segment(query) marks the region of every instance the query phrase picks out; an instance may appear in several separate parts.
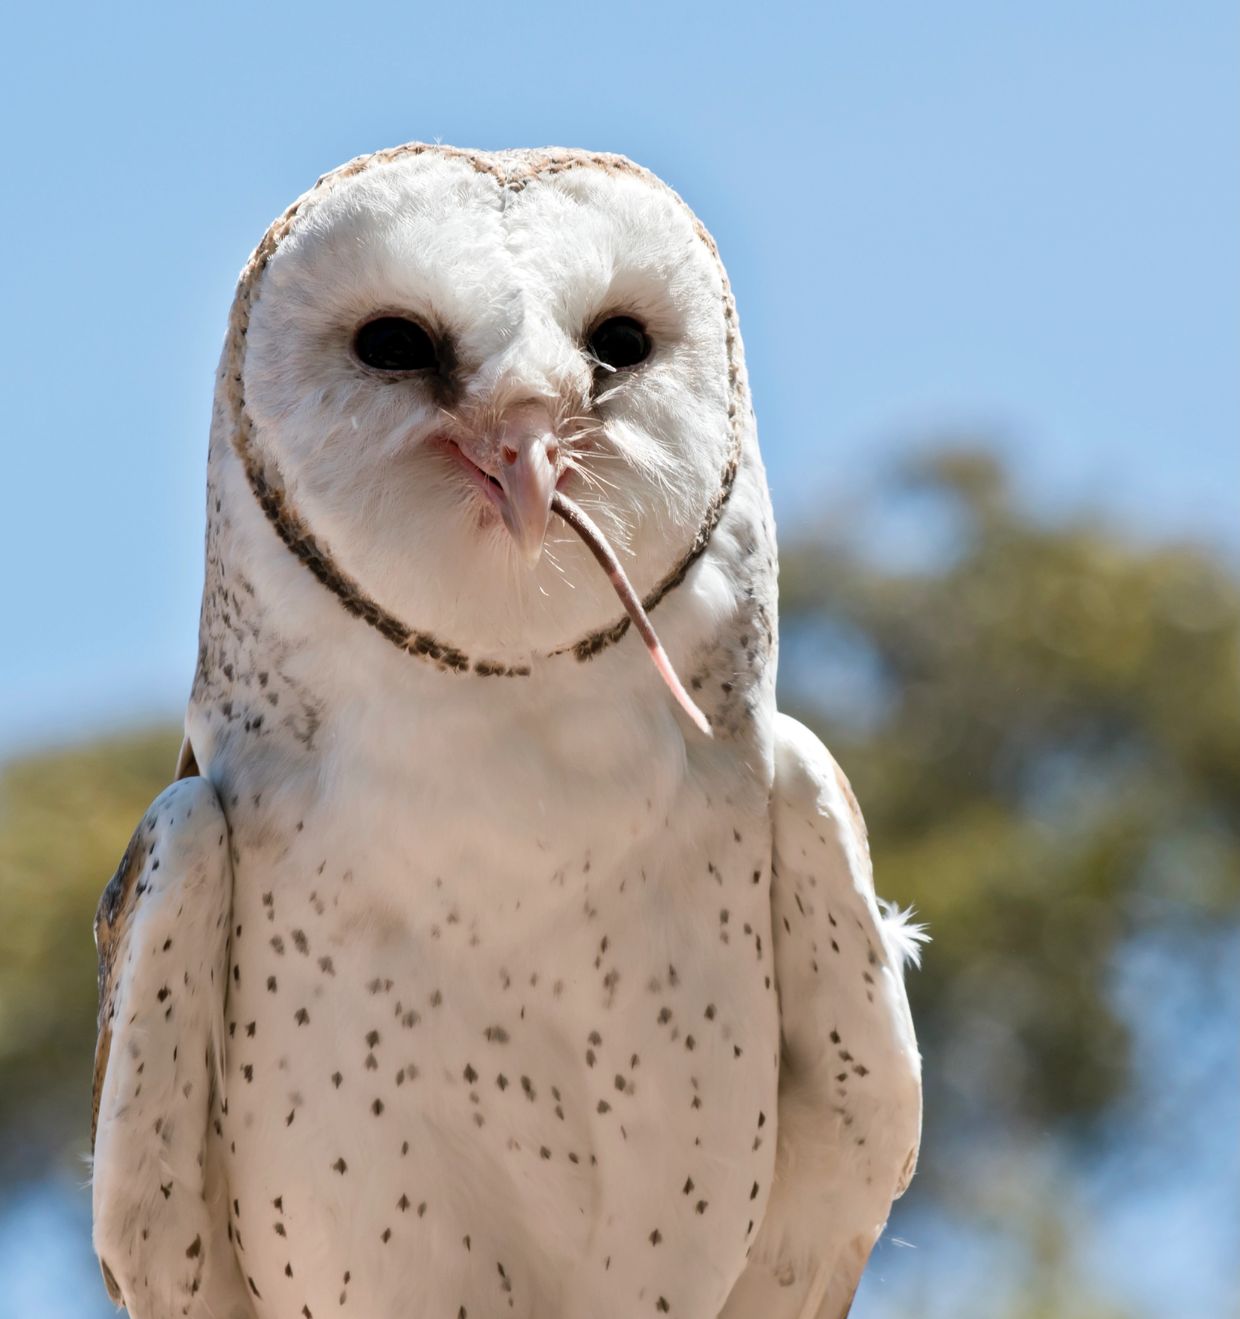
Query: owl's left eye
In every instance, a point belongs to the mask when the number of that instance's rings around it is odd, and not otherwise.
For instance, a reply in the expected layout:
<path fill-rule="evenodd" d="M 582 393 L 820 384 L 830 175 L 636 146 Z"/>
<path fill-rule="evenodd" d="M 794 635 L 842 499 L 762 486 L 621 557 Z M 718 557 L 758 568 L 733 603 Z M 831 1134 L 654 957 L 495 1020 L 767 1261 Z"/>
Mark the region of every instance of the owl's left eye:
<path fill-rule="evenodd" d="M 652 347 L 651 342 L 642 325 L 636 320 L 627 316 L 615 316 L 602 321 L 590 334 L 588 342 L 589 350 L 597 362 L 613 371 L 621 370 L 639 364 L 648 357 Z"/>
<path fill-rule="evenodd" d="M 359 361 L 372 369 L 387 372 L 408 372 L 437 367 L 438 359 L 435 344 L 428 332 L 420 325 L 410 319 L 394 316 L 381 316 L 363 324 L 354 335 L 353 350 Z"/>

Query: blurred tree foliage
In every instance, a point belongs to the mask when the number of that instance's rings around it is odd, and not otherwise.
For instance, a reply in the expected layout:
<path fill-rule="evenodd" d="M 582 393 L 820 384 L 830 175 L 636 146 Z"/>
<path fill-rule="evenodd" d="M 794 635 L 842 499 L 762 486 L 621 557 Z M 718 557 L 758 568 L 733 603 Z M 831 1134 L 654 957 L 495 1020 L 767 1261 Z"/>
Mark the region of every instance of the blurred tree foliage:
<path fill-rule="evenodd" d="M 869 820 L 881 892 L 916 905 L 935 937 L 911 986 L 927 1064 L 929 1138 L 922 1191 L 967 1209 L 937 1152 L 994 1133 L 1006 1151 L 1047 1131 L 1073 1133 L 1108 1111 L 1129 1085 L 1125 1033 L 1107 983 L 1117 950 L 1146 930 L 1180 927 L 1188 940 L 1240 909 L 1240 587 L 1230 569 L 1196 550 L 1135 544 L 1093 524 L 1052 525 L 1019 509 L 989 458 L 942 452 L 878 493 L 878 505 L 913 499 L 918 521 L 945 531 L 919 568 L 896 567 L 867 552 L 882 536 L 865 508 L 839 534 L 790 540 L 784 547 L 782 703 L 822 731 L 852 778 Z M 179 734 L 161 730 L 17 760 L 0 774 L 0 1123 L 8 1152 L 83 1145 L 87 1128 L 95 994 L 91 923 L 96 900 L 144 808 L 170 778 Z"/>
<path fill-rule="evenodd" d="M 783 545 L 781 703 L 820 731 L 850 776 L 868 818 L 880 892 L 916 907 L 934 937 L 910 988 L 927 1067 L 927 1133 L 920 1190 L 954 1199 L 951 1169 L 965 1144 L 997 1142 L 1011 1151 L 1049 1131 L 1069 1137 L 1090 1132 L 1130 1086 L 1126 1029 L 1110 992 L 1117 952 L 1149 932 L 1181 935 L 1187 956 L 1210 946 L 1210 929 L 1240 916 L 1240 585 L 1226 565 L 1197 549 L 1136 544 L 1094 523 L 1050 524 L 1017 506 L 995 461 L 977 450 L 942 451 L 905 469 L 878 495 L 888 505 L 906 502 L 921 521 L 941 531 L 923 567 L 892 566 L 868 553 L 875 520 L 864 510 L 832 538 L 817 536 Z"/>

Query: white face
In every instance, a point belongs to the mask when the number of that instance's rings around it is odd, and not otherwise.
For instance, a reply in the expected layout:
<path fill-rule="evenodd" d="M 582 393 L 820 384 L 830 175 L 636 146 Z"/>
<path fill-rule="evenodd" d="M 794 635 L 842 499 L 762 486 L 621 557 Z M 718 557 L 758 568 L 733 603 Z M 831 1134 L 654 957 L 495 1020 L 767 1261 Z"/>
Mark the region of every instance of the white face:
<path fill-rule="evenodd" d="M 646 592 L 683 558 L 718 487 L 731 443 L 728 345 L 721 271 L 687 211 L 672 196 L 638 175 L 587 167 L 542 175 L 514 193 L 463 161 L 427 153 L 373 166 L 335 186 L 300 215 L 260 278 L 246 342 L 244 389 L 258 450 L 274 460 L 304 521 L 361 588 L 403 622 L 490 655 L 557 648 L 613 621 L 619 612 L 613 588 L 578 539 L 546 509 L 556 486 L 587 510 L 611 541 L 640 594 Z"/>

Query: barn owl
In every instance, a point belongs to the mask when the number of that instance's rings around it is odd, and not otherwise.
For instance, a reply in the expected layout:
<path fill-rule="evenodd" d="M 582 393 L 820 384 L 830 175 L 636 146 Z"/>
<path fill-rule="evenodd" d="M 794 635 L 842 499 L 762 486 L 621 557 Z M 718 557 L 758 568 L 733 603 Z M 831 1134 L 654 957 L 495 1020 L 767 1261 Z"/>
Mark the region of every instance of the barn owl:
<path fill-rule="evenodd" d="M 916 932 L 875 900 L 864 826 L 845 778 L 814 735 L 775 709 L 776 547 L 733 302 L 713 241 L 676 193 L 623 157 L 559 150 L 487 153 L 413 144 L 358 159 L 325 176 L 270 227 L 241 275 L 219 371 L 209 454 L 207 552 L 199 656 L 176 778 L 142 820 L 97 915 L 101 1001 L 94 1098 L 93 1239 L 110 1295 L 136 1318 L 436 1319 L 834 1319 L 845 1314 L 870 1250 L 914 1168 L 920 1129 L 919 1062 L 902 980 Z"/>

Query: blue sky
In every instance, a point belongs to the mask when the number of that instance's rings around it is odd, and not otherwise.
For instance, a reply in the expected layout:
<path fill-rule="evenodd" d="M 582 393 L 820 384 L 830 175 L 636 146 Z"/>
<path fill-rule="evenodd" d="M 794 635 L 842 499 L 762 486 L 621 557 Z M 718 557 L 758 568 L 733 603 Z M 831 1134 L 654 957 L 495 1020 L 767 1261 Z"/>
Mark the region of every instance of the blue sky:
<path fill-rule="evenodd" d="M 322 171 L 359 152 L 417 137 L 480 146 L 557 143 L 621 151 L 653 167 L 682 192 L 716 234 L 736 287 L 775 502 L 784 525 L 814 517 L 903 447 L 945 432 L 984 433 L 1008 454 L 1033 497 L 1056 507 L 1100 507 L 1141 533 L 1192 535 L 1240 548 L 1240 80 L 1234 75 L 1240 11 L 1224 2 L 842 4 L 326 5 L 293 6 L 24 5 L 8 16 L 1 133 L 9 184 L 0 222 L 5 261 L 0 342 L 7 405 L 0 547 L 6 565 L 5 644 L 0 649 L 0 750 L 180 705 L 191 677 L 201 564 L 202 484 L 212 374 L 236 273 L 269 220 Z"/>

